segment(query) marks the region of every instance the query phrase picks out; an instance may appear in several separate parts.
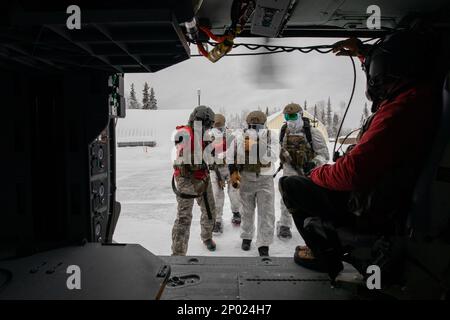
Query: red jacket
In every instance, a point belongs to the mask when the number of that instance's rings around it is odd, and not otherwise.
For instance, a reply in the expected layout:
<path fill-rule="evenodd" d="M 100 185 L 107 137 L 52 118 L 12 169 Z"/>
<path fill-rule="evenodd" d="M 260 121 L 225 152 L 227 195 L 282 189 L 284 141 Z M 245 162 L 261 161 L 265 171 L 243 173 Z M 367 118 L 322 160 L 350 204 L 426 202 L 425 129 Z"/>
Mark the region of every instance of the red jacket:
<path fill-rule="evenodd" d="M 406 90 L 391 101 L 384 101 L 380 106 L 367 130 L 353 149 L 343 157 L 338 159 L 335 164 L 322 166 L 312 171 L 310 177 L 314 183 L 328 189 L 339 191 L 358 191 L 369 190 L 376 185 L 385 174 L 397 166 L 406 165 L 421 157 L 431 142 L 435 120 L 436 94 L 429 85 L 422 84 Z"/>
<path fill-rule="evenodd" d="M 191 153 L 193 156 L 194 152 L 194 133 L 193 129 L 189 126 L 177 126 L 176 129 L 180 135 L 181 136 L 185 136 L 185 135 L 189 136 L 189 137 L 191 144 Z M 193 173 L 194 178 L 198 180 L 202 180 L 208 176 L 209 171 L 205 168 L 206 169 L 196 170 Z M 185 145 L 184 143 L 181 143 L 177 144 L 177 155 L 181 156 L 184 152 L 183 148 Z M 176 177 L 180 175 L 180 169 L 176 167 L 174 170 L 174 174 Z M 205 144 L 203 140 L 202 141 L 202 151 L 204 150 L 205 146 Z M 182 131 L 187 131 L 183 135 Z"/>

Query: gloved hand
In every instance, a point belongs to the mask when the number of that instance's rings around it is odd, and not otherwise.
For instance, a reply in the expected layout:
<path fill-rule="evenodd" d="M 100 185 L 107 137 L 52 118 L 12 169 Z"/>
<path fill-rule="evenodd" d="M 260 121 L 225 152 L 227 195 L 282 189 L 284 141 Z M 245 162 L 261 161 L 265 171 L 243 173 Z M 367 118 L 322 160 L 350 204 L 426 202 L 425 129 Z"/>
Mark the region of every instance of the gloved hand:
<path fill-rule="evenodd" d="M 241 177 L 240 176 L 239 171 L 235 171 L 231 173 L 230 178 L 230 182 L 233 188 L 238 189 L 240 186 L 240 181 Z"/>
<path fill-rule="evenodd" d="M 289 153 L 285 148 L 281 148 L 280 152 L 280 156 L 279 156 L 281 164 L 286 163 L 292 163 L 292 159 Z"/>
<path fill-rule="evenodd" d="M 354 56 L 366 56 L 367 52 L 366 53 L 367 49 L 366 46 L 358 39 L 354 37 L 352 37 L 345 40 L 339 41 L 334 44 L 333 45 L 333 53 L 336 53 L 337 56 L 349 55 Z"/>
<path fill-rule="evenodd" d="M 304 171 L 305 175 L 309 175 L 310 172 L 316 167 L 316 163 L 312 161 L 311 161 L 304 163 Z"/>
<path fill-rule="evenodd" d="M 353 144 L 349 145 L 346 149 L 345 154 L 349 153 L 356 145 L 357 144 Z"/>

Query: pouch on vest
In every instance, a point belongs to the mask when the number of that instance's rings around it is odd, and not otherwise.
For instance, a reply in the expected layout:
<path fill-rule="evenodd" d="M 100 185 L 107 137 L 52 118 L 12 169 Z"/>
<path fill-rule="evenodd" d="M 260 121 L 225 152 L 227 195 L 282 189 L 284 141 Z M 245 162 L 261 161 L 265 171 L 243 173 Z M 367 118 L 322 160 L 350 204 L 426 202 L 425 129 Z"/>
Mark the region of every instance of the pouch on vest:
<path fill-rule="evenodd" d="M 315 156 L 314 152 L 312 151 L 310 146 L 304 136 L 300 135 L 287 134 L 284 140 L 284 147 L 288 152 L 292 160 L 292 165 L 298 168 L 303 168 L 306 163 L 311 161 Z"/>
<path fill-rule="evenodd" d="M 260 149 L 260 142 L 259 137 L 258 137 L 256 145 L 257 149 L 256 150 L 256 154 L 257 158 L 256 159 L 256 163 L 250 163 L 250 155 L 249 151 L 245 151 L 245 163 L 242 168 L 246 171 L 258 173 L 258 175 L 261 171 L 261 168 L 267 168 L 271 166 L 271 162 L 269 162 L 265 164 L 261 163 L 259 154 L 260 152 L 259 147 Z M 268 135 L 267 143 L 269 144 L 270 142 L 270 135 Z M 245 137 L 245 139 L 249 139 L 249 137 Z"/>

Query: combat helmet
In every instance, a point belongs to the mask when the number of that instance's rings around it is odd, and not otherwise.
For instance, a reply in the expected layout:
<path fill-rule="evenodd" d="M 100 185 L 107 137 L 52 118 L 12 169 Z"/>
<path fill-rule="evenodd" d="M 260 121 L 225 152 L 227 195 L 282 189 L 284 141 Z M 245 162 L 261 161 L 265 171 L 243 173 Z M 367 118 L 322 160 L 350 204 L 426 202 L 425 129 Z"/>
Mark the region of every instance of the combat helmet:
<path fill-rule="evenodd" d="M 214 127 L 217 128 L 221 128 L 225 126 L 226 119 L 225 119 L 224 115 L 220 114 L 215 114 L 214 121 Z"/>
<path fill-rule="evenodd" d="M 215 114 L 212 109 L 206 106 L 201 105 L 201 106 L 196 107 L 190 115 L 189 120 L 189 125 L 192 126 L 194 125 L 194 121 L 201 121 L 204 128 L 210 128 L 213 126 L 214 122 Z"/>
<path fill-rule="evenodd" d="M 302 113 L 303 111 L 302 107 L 299 104 L 295 103 L 290 103 L 286 105 L 283 111 L 284 114 L 291 114 Z"/>
<path fill-rule="evenodd" d="M 261 111 L 253 111 L 249 113 L 246 118 L 246 121 L 248 125 L 253 125 L 260 124 L 262 125 L 266 123 L 267 119 L 267 117 L 265 113 Z"/>

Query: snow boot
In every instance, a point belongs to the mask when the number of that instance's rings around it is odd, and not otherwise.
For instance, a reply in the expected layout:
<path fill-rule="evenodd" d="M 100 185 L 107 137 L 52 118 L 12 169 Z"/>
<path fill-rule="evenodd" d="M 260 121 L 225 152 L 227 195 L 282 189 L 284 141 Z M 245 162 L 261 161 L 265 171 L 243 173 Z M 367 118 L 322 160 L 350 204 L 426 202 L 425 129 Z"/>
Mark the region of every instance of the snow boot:
<path fill-rule="evenodd" d="M 267 246 L 262 246 L 258 248 L 259 254 L 261 257 L 265 256 L 269 256 L 269 247 Z"/>
<path fill-rule="evenodd" d="M 222 222 L 216 222 L 214 225 L 213 232 L 216 233 L 223 233 L 223 227 Z"/>
<path fill-rule="evenodd" d="M 241 216 L 239 212 L 233 212 L 232 223 L 234 225 L 239 226 L 241 223 Z"/>
<path fill-rule="evenodd" d="M 290 228 L 286 226 L 281 226 L 283 225 L 279 226 L 278 225 L 277 235 L 279 239 L 283 240 L 287 240 L 292 238 L 292 234 Z"/>
<path fill-rule="evenodd" d="M 252 240 L 247 239 L 243 239 L 242 244 L 241 246 L 242 250 L 247 251 L 249 251 L 251 246 L 251 242 Z"/>
<path fill-rule="evenodd" d="M 209 251 L 215 251 L 216 247 L 216 244 L 212 239 L 208 239 L 204 241 L 205 246 L 206 246 Z"/>

